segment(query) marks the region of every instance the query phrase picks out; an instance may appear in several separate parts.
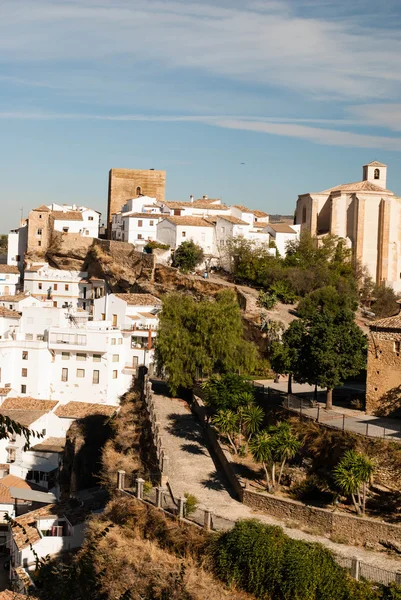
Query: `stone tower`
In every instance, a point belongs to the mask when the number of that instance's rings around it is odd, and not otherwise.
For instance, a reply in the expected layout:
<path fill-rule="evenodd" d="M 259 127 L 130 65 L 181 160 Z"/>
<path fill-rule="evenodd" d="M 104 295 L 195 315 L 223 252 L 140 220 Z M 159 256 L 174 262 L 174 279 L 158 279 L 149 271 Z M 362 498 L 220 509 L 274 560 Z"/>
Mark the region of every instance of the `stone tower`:
<path fill-rule="evenodd" d="M 363 181 L 367 181 L 371 183 L 384 189 L 386 189 L 387 179 L 387 167 L 385 164 L 375 161 L 363 166 Z"/>
<path fill-rule="evenodd" d="M 152 170 L 111 169 L 109 173 L 108 213 L 107 220 L 107 237 L 111 240 L 111 228 L 112 214 L 119 212 L 128 200 L 142 194 L 147 196 L 154 197 L 159 201 L 165 200 L 165 189 L 166 171 Z"/>

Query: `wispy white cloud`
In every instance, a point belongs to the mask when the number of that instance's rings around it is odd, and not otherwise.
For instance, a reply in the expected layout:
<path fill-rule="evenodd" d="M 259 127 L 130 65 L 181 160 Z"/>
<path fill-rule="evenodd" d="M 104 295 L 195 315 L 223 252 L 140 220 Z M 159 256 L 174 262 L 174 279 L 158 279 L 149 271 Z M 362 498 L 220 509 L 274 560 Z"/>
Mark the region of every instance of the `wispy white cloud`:
<path fill-rule="evenodd" d="M 376 103 L 372 104 L 368 104 L 349 107 L 349 113 L 370 126 L 383 127 L 393 131 L 401 131 L 401 103 Z"/>
<path fill-rule="evenodd" d="M 322 18 L 300 17 L 290 2 L 245 1 L 240 5 L 226 3 L 214 5 L 205 2 L 146 0 L 103 0 L 82 2 L 43 0 L 33 3 L 29 0 L 2 3 L 0 29 L 0 52 L 2 59 L 16 63 L 61 63 L 61 76 L 78 63 L 95 65 L 99 79 L 107 87 L 107 78 L 101 66 L 104 61 L 118 61 L 126 78 L 135 78 L 136 69 L 145 62 L 154 73 L 159 69 L 178 70 L 226 78 L 232 81 L 261 86 L 274 86 L 320 97 L 355 98 L 392 98 L 400 91 L 401 77 L 398 58 L 401 53 L 401 40 L 395 32 L 373 28 L 364 28 L 349 19 L 327 20 Z"/>
<path fill-rule="evenodd" d="M 273 117 L 255 117 L 251 118 L 244 116 L 227 118 L 221 115 L 156 115 L 96 115 L 67 113 L 63 114 L 38 112 L 17 112 L 0 112 L 0 119 L 39 120 L 87 120 L 100 121 L 133 122 L 197 123 L 215 127 L 253 132 L 301 139 L 318 144 L 325 145 L 346 147 L 373 148 L 397 151 L 401 151 L 401 138 L 396 137 L 369 135 L 342 130 L 306 125 L 301 123 L 341 125 L 349 125 L 360 124 L 361 121 L 320 119 L 289 119 Z"/>

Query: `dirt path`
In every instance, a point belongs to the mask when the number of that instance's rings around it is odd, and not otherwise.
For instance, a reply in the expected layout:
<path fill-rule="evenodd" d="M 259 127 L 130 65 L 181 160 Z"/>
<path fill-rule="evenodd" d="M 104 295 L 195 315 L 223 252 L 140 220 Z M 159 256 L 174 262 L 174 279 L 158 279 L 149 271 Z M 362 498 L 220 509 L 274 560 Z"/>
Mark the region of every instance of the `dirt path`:
<path fill-rule="evenodd" d="M 170 459 L 169 466 L 169 482 L 175 496 L 178 497 L 187 492 L 195 495 L 199 501 L 199 507 L 213 510 L 214 514 L 233 521 L 246 518 L 257 518 L 262 522 L 281 526 L 289 537 L 311 542 L 319 542 L 340 556 L 358 559 L 371 566 L 390 571 L 401 571 L 401 559 L 392 558 L 385 554 L 371 551 L 355 546 L 351 546 L 335 543 L 324 537 L 312 535 L 296 529 L 286 527 L 282 522 L 263 513 L 257 512 L 237 501 L 229 493 L 226 479 L 214 463 L 205 444 L 202 429 L 184 401 L 154 394 L 153 397 L 163 440 L 163 444 Z"/>

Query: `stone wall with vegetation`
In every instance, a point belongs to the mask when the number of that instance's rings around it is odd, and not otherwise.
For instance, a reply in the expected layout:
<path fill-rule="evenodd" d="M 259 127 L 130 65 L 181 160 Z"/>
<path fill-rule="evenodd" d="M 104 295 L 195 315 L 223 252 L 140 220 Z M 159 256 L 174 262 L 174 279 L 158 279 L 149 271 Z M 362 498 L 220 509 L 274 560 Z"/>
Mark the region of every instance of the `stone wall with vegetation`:
<path fill-rule="evenodd" d="M 243 492 L 243 503 L 257 510 L 265 511 L 270 515 L 290 524 L 315 529 L 317 534 L 328 535 L 345 543 L 360 545 L 384 543 L 401 544 L 401 526 L 391 524 L 377 520 L 358 517 L 326 509 L 308 506 L 300 502 L 263 493 L 263 494 L 246 489 Z"/>

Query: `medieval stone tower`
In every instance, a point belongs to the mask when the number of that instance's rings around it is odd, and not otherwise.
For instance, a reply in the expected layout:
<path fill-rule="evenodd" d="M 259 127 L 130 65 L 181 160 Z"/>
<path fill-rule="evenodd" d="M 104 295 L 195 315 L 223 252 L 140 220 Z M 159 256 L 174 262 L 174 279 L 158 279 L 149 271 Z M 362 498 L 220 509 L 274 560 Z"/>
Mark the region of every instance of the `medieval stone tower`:
<path fill-rule="evenodd" d="M 128 200 L 142 194 L 147 196 L 154 197 L 159 201 L 165 200 L 165 189 L 166 171 L 152 170 L 111 169 L 109 173 L 108 213 L 107 220 L 107 228 L 108 238 L 111 239 L 111 228 L 112 214 L 119 212 Z"/>

